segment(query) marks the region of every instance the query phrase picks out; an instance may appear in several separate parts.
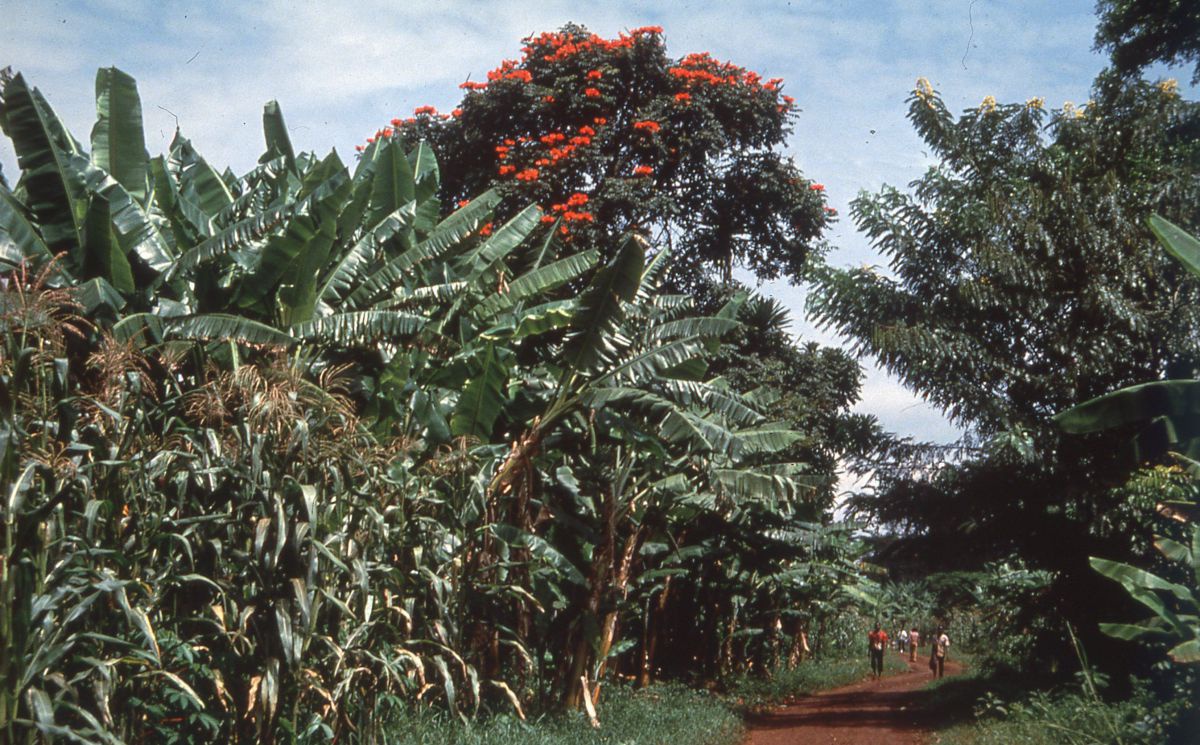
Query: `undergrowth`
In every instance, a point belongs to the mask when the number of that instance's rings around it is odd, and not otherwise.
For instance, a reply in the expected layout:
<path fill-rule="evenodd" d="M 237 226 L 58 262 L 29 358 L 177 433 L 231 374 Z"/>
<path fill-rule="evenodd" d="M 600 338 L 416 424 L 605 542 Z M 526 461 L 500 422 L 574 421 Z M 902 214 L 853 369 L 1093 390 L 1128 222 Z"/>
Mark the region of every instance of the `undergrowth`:
<path fill-rule="evenodd" d="M 614 688 L 606 689 L 598 711 L 601 727 L 593 729 L 581 713 L 546 716 L 526 723 L 506 714 L 469 723 L 444 714 L 408 714 L 390 723 L 384 741 L 388 745 L 734 745 L 742 740 L 743 728 L 739 717 L 715 696 L 674 685 L 661 685 L 642 691 Z"/>
<path fill-rule="evenodd" d="M 1183 700 L 1162 704 L 1144 684 L 1136 686 L 1133 695 L 1123 701 L 1109 702 L 1089 692 L 1086 687 L 1031 692 L 1014 680 L 969 673 L 935 682 L 926 688 L 928 697 L 923 706 L 934 711 L 938 719 L 950 724 L 938 732 L 940 745 L 1156 745 L 1197 742 L 1191 734 L 1180 732 L 1176 723 L 1182 714 Z"/>

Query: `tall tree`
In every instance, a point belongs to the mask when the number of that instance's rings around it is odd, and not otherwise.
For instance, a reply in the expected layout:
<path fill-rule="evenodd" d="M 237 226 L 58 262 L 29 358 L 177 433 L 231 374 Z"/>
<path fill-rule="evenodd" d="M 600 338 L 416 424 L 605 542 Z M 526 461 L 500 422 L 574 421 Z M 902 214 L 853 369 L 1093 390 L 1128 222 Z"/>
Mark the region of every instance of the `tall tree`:
<path fill-rule="evenodd" d="M 821 185 L 810 182 L 782 150 L 794 115 L 794 103 L 779 79 L 764 80 L 759 74 L 700 52 L 677 59 L 669 57 L 658 27 L 638 28 L 611 40 L 600 37 L 572 24 L 559 31 L 528 37 L 518 60 L 506 60 L 483 80 L 462 83 L 466 95 L 450 115 L 440 115 L 430 107 L 419 107 L 411 118 L 395 120 L 375 136 L 430 140 L 438 152 L 445 198 L 460 201 L 498 184 L 522 195 L 514 203 L 537 202 L 546 210 L 546 222 L 560 221 L 558 230 L 587 246 L 611 246 L 613 238 L 632 228 L 646 231 L 674 249 L 676 286 L 693 287 L 704 277 L 716 275 L 728 283 L 735 265 L 743 265 L 760 278 L 799 278 L 833 210 L 825 206 Z"/>
<path fill-rule="evenodd" d="M 1020 104 L 998 104 L 993 98 L 955 118 L 923 79 L 910 98 L 909 119 L 940 161 L 906 192 L 891 187 L 853 202 L 853 218 L 889 261 L 888 269 L 822 269 L 810 304 L 813 312 L 971 432 L 973 443 L 987 443 L 953 466 L 905 457 L 884 472 L 879 497 L 859 501 L 860 508 L 907 534 L 894 548 L 918 551 L 937 560 L 955 556 L 982 561 L 1018 554 L 1055 577 L 1051 596 L 1068 618 L 1095 622 L 1087 608 L 1100 597 L 1118 598 L 1089 571 L 1087 555 L 1130 556 L 1150 549 L 1146 505 L 1119 488 L 1133 464 L 1112 458 L 1115 444 L 1062 438 L 1050 419 L 1056 412 L 1111 389 L 1147 380 L 1193 375 L 1200 358 L 1196 321 L 1200 316 L 1200 283 L 1188 277 L 1159 250 L 1146 222 L 1152 210 L 1194 227 L 1200 157 L 1196 136 L 1200 112 L 1170 85 L 1126 81 L 1110 73 L 1097 81 L 1092 102 L 1048 112 L 1039 98 Z"/>

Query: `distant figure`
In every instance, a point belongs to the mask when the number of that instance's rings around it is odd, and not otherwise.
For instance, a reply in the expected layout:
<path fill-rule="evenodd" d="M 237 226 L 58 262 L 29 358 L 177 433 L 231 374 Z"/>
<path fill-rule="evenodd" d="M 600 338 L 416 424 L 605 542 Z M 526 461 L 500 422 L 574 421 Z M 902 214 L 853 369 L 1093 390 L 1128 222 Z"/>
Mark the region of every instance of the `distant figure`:
<path fill-rule="evenodd" d="M 873 675 L 875 679 L 879 679 L 882 675 L 883 669 L 884 653 L 887 647 L 889 636 L 882 630 L 880 625 L 876 623 L 874 630 L 868 634 L 870 661 Z"/>
<path fill-rule="evenodd" d="M 944 677 L 944 667 L 945 661 L 950 643 L 950 639 L 939 626 L 933 638 L 932 648 L 931 665 L 931 670 L 938 679 Z"/>
<path fill-rule="evenodd" d="M 898 635 L 899 641 L 899 651 L 903 654 L 908 651 L 908 646 L 910 642 L 910 635 L 907 629 L 902 627 Z"/>
<path fill-rule="evenodd" d="M 910 662 L 915 662 L 916 654 L 920 644 L 920 635 L 917 628 L 913 627 L 909 633 L 910 655 Z"/>

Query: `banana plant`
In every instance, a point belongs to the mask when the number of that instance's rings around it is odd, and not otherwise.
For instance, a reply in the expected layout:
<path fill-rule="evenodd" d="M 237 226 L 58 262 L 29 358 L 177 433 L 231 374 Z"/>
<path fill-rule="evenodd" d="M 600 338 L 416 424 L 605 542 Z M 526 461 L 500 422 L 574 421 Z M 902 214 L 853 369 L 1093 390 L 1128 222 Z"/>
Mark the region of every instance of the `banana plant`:
<path fill-rule="evenodd" d="M 1138 461 L 1173 451 L 1179 459 L 1190 465 L 1193 476 L 1198 473 L 1195 458 L 1200 451 L 1200 380 L 1165 380 L 1128 387 L 1090 400 L 1059 414 L 1054 418 L 1065 431 L 1079 434 L 1119 428 L 1139 427 L 1132 443 Z M 1101 630 L 1120 639 L 1148 639 L 1168 642 L 1170 658 L 1179 663 L 1200 663 L 1200 526 L 1190 512 L 1195 503 L 1179 505 L 1172 511 L 1188 524 L 1190 542 L 1180 542 L 1164 536 L 1156 536 L 1155 547 L 1167 559 L 1181 564 L 1190 577 L 1189 584 L 1182 584 L 1128 564 L 1090 556 L 1092 569 L 1121 584 L 1129 595 L 1154 613 L 1151 619 L 1137 624 L 1104 623 Z M 1200 278 L 1200 240 L 1156 214 L 1150 218 L 1150 226 L 1166 250 L 1192 274 Z"/>

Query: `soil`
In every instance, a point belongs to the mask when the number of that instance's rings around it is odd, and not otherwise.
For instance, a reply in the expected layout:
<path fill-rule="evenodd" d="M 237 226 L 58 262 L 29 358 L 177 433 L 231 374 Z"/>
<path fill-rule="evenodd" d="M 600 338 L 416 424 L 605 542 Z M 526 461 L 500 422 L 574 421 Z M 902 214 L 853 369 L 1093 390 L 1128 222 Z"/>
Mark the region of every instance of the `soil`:
<path fill-rule="evenodd" d="M 801 699 L 793 704 L 766 714 L 751 717 L 748 721 L 749 733 L 744 745 L 802 745 L 828 743 L 843 745 L 920 745 L 927 742 L 934 723 L 929 710 L 917 705 L 921 688 L 932 680 L 927 658 L 918 655 L 917 661 L 909 663 L 909 671 L 824 692 Z M 963 667 L 949 658 L 945 666 L 945 675 L 959 674 Z"/>

